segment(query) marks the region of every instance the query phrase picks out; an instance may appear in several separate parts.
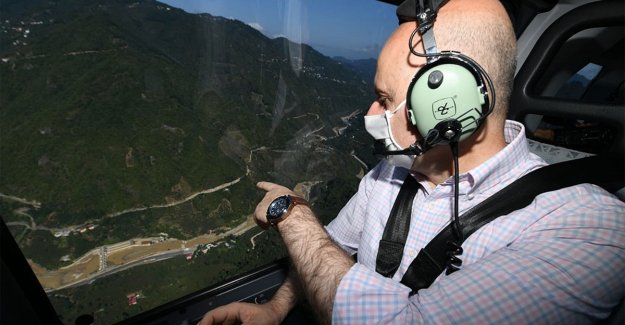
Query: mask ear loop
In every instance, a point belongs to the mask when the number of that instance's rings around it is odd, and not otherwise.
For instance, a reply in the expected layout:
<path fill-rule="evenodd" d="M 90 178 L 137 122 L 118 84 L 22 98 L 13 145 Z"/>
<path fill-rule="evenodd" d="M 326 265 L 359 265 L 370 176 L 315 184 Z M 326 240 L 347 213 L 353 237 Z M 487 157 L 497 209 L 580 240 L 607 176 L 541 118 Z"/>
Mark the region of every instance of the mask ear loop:
<path fill-rule="evenodd" d="M 405 150 L 405 148 L 402 148 L 394 137 L 391 126 L 391 119 L 400 109 L 406 105 L 406 99 L 396 106 L 396 108 L 392 111 L 385 111 L 385 119 L 387 124 L 387 128 L 390 140 L 397 149 L 395 150 Z"/>

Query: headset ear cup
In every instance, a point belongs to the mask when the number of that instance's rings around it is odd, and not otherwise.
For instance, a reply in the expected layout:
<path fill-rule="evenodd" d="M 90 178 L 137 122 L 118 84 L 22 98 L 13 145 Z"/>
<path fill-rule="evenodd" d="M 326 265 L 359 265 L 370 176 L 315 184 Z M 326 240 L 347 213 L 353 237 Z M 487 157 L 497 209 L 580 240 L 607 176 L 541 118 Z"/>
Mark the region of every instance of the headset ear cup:
<path fill-rule="evenodd" d="M 455 119 L 462 124 L 462 134 L 460 141 L 469 137 L 478 127 L 483 114 L 488 106 L 488 98 L 482 94 L 485 87 L 478 70 L 466 62 L 455 57 L 444 57 L 423 67 L 414 77 L 409 87 L 407 97 L 407 104 L 411 121 L 417 128 L 422 137 L 436 127 L 439 122 Z"/>

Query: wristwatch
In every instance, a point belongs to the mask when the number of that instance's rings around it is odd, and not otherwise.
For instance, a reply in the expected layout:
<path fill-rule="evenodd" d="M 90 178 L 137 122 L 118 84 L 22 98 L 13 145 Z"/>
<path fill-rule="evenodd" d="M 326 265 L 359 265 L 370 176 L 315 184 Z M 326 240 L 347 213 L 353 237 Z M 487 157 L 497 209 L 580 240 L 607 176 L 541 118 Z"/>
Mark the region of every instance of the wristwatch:
<path fill-rule="evenodd" d="M 288 195 L 284 195 L 276 198 L 270 204 L 267 210 L 267 220 L 271 225 L 275 226 L 281 221 L 287 218 L 292 210 L 296 205 L 304 205 L 309 206 L 309 203 L 305 199 L 295 196 Z"/>

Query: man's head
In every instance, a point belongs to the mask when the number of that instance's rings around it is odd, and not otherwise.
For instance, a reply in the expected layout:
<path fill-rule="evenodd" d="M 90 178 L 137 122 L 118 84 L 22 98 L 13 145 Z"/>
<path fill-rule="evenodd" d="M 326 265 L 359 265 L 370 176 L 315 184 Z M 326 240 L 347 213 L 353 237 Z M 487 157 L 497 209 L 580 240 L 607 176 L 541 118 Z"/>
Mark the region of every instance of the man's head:
<path fill-rule="evenodd" d="M 493 80 L 497 96 L 496 107 L 481 130 L 461 144 L 464 153 L 473 152 L 477 143 L 484 148 L 488 145 L 502 146 L 503 140 L 503 129 L 515 65 L 515 35 L 505 10 L 497 0 L 451 0 L 439 10 L 433 29 L 439 51 L 458 51 L 478 62 L 486 71 Z M 409 84 L 413 77 L 425 64 L 425 59 L 411 54 L 408 44 L 409 37 L 416 27 L 416 22 L 407 22 L 400 25 L 388 40 L 379 56 L 375 84 L 380 99 L 373 103 L 369 111 L 369 115 L 380 114 L 385 109 L 392 109 L 405 100 Z M 409 122 L 404 109 L 394 115 L 391 124 L 394 137 L 400 146 L 405 148 L 414 142 L 421 136 Z M 423 164 L 419 161 L 425 160 L 430 164 L 434 161 L 440 160 L 442 153 L 427 153 L 416 161 L 416 165 Z M 418 35 L 413 42 L 416 52 L 424 53 L 423 45 Z M 416 171 L 425 172 L 421 166 L 414 166 Z"/>

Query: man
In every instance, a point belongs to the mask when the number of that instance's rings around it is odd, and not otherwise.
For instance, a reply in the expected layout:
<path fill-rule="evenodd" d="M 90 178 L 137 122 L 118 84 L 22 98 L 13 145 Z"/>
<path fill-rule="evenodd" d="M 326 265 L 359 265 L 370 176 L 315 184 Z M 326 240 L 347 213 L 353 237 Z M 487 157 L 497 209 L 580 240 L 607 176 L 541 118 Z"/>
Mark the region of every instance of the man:
<path fill-rule="evenodd" d="M 409 170 L 392 164 L 393 159 L 384 160 L 362 179 L 357 192 L 331 224 L 324 228 L 306 204 L 295 205 L 287 217 L 274 224 L 284 241 L 293 265 L 292 273 L 269 303 L 262 305 L 236 303 L 213 310 L 206 315 L 201 324 L 225 323 L 264 324 L 279 324 L 301 296 L 306 297 L 323 322 L 359 324 L 400 323 L 587 323 L 606 317 L 625 293 L 625 283 L 621 277 L 625 272 L 625 205 L 597 186 L 585 184 L 539 195 L 530 206 L 497 219 L 481 228 L 463 242 L 462 268 L 449 275 L 441 274 L 430 287 L 411 295 L 411 290 L 399 282 L 417 253 L 451 221 L 454 189 L 452 156 L 447 146 L 436 146 L 421 156 L 411 158 Z M 497 0 L 451 0 L 441 8 L 433 28 L 439 51 L 452 50 L 461 52 L 477 61 L 493 79 L 497 96 L 497 105 L 477 132 L 459 143 L 459 211 L 466 211 L 523 175 L 546 164 L 528 151 L 523 126 L 505 119 L 514 70 L 515 38 L 505 10 Z M 409 120 L 404 104 L 411 79 L 426 61 L 410 53 L 407 42 L 416 25 L 410 22 L 401 24 L 389 38 L 379 57 L 375 83 L 379 99 L 370 106 L 367 116 L 376 116 L 388 112 L 392 142 L 399 148 L 405 148 L 423 138 Z M 379 243 L 392 207 L 403 181 L 410 173 L 421 187 L 413 202 L 410 230 L 399 269 L 391 279 L 375 272 Z M 259 225 L 266 226 L 268 206 L 282 195 L 297 196 L 291 190 L 276 184 L 260 182 L 257 187 L 268 192 L 256 208 L 255 216 Z M 417 35 L 412 43 L 417 51 L 424 52 L 423 46 Z M 357 263 L 351 256 L 357 252 Z"/>

